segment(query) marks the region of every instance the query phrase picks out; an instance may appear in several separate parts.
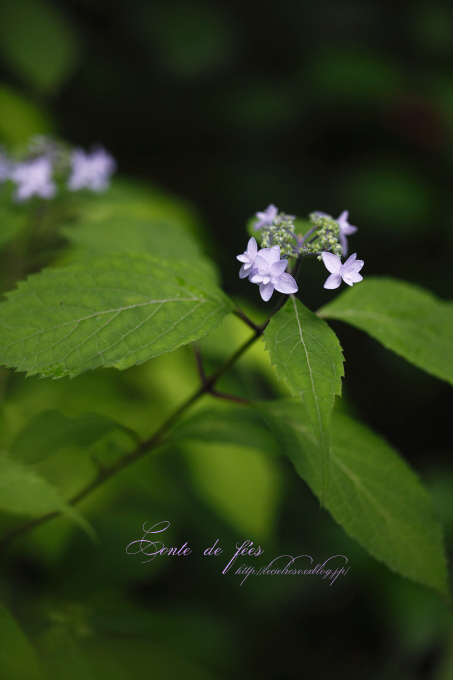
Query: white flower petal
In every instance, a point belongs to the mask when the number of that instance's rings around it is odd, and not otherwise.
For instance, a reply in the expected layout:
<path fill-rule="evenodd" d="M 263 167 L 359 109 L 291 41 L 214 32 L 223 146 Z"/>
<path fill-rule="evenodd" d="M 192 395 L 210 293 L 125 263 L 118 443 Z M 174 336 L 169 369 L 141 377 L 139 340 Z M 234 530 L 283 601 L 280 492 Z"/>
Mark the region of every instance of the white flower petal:
<path fill-rule="evenodd" d="M 270 248 L 266 248 L 262 249 L 258 252 L 257 258 L 260 257 L 266 260 L 270 265 L 280 260 L 280 248 L 278 245 Z"/>
<path fill-rule="evenodd" d="M 341 277 L 339 273 L 332 273 L 327 279 L 324 285 L 324 288 L 329 289 L 335 289 L 339 287 L 341 283 Z"/>
<path fill-rule="evenodd" d="M 248 258 L 246 254 L 241 254 L 237 256 L 236 255 L 236 259 L 243 263 L 246 263 L 248 260 Z"/>
<path fill-rule="evenodd" d="M 342 270 L 345 271 L 349 268 L 351 267 L 352 263 L 356 260 L 357 254 L 355 253 L 348 258 L 342 266 Z"/>
<path fill-rule="evenodd" d="M 270 265 L 268 261 L 260 254 L 264 251 L 260 250 L 258 254 L 255 259 L 255 265 L 258 270 L 263 273 L 269 271 L 270 269 Z"/>
<path fill-rule="evenodd" d="M 269 300 L 273 293 L 274 289 L 274 285 L 270 282 L 265 284 L 263 283 L 260 284 L 260 294 L 263 300 L 267 302 Z"/>
<path fill-rule="evenodd" d="M 275 283 L 275 289 L 279 292 L 287 294 L 291 294 L 298 291 L 298 287 L 296 282 L 294 278 L 289 274 L 283 272 L 278 278 Z"/>
<path fill-rule="evenodd" d="M 348 242 L 346 237 L 344 233 L 344 231 L 340 231 L 339 237 L 339 241 L 341 245 L 342 249 L 342 257 L 346 257 L 348 253 Z"/>
<path fill-rule="evenodd" d="M 349 285 L 351 285 L 360 281 L 363 280 L 363 276 L 357 272 L 353 270 L 349 269 L 347 273 L 343 275 L 343 281 Z"/>
<path fill-rule="evenodd" d="M 352 265 L 352 269 L 357 272 L 361 270 L 364 265 L 364 261 L 362 260 L 356 260 Z"/>
<path fill-rule="evenodd" d="M 263 274 L 260 274 L 256 272 L 250 276 L 250 281 L 253 283 L 262 283 L 265 277 Z"/>
<path fill-rule="evenodd" d="M 257 243 L 254 237 L 252 237 L 248 242 L 247 248 L 247 252 L 252 256 L 256 256 L 258 248 Z"/>
<path fill-rule="evenodd" d="M 332 253 L 328 252 L 323 252 L 321 256 L 324 263 L 328 271 L 332 273 L 332 274 L 336 274 L 340 272 L 341 266 L 341 262 L 340 258 L 336 255 Z"/>
<path fill-rule="evenodd" d="M 286 270 L 288 263 L 289 262 L 285 260 L 281 260 L 277 262 L 275 262 L 271 265 L 270 272 L 273 277 L 277 277 L 281 275 Z"/>
<path fill-rule="evenodd" d="M 347 224 L 343 225 L 339 225 L 341 226 L 341 231 L 346 235 L 350 235 L 356 232 L 357 232 L 358 228 L 355 226 Z"/>
<path fill-rule="evenodd" d="M 245 269 L 245 265 L 243 265 L 240 270 L 239 272 L 239 276 L 241 279 L 246 278 L 249 274 L 249 273 L 248 269 Z"/>

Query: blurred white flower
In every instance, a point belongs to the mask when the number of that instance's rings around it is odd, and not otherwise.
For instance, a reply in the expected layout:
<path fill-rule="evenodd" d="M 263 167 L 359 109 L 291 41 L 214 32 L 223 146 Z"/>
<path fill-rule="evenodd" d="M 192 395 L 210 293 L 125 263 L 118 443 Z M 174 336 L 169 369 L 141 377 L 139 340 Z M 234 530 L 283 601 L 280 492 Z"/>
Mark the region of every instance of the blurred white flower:
<path fill-rule="evenodd" d="M 87 153 L 82 149 L 77 149 L 72 152 L 71 159 L 71 165 L 72 171 L 67 184 L 68 188 L 72 191 L 76 191 L 85 188 L 89 189 L 95 192 L 102 192 L 108 189 L 110 182 L 110 177 L 116 169 L 116 161 L 102 148 L 93 150 L 91 153 Z"/>

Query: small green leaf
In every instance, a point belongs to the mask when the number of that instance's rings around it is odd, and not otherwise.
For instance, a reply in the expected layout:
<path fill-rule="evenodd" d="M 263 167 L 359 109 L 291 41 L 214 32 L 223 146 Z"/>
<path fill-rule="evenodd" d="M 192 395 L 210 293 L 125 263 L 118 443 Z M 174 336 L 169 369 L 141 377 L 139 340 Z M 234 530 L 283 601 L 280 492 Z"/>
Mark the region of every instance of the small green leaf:
<path fill-rule="evenodd" d="M 349 289 L 319 311 L 320 317 L 342 320 L 368 333 L 386 347 L 427 372 L 453 384 L 453 303 L 440 300 L 430 293 L 414 285 L 388 278 L 370 278 Z"/>
<path fill-rule="evenodd" d="M 115 255 L 83 260 L 61 269 L 46 270 L 20 283 L 18 289 L 8 295 L 8 301 L 0 305 L 0 362 L 32 375 L 39 374 L 45 377 L 73 376 L 100 366 L 113 366 L 124 369 L 175 349 L 211 332 L 231 310 L 232 303 L 210 280 L 188 265 L 168 262 L 146 255 Z"/>
<path fill-rule="evenodd" d="M 79 45 L 71 25 L 65 18 L 58 7 L 43 0 L 17 0 L 0 4 L 0 50 L 5 60 L 15 72 L 36 88 L 43 91 L 53 91 L 60 86 L 72 71 L 77 63 L 79 52 Z"/>
<path fill-rule="evenodd" d="M 346 415 L 334 410 L 331 425 L 331 476 L 325 506 L 337 522 L 373 556 L 401 575 L 433 588 L 448 597 L 446 562 L 441 527 L 434 514 L 430 497 L 415 474 L 391 446 L 378 436 Z M 322 472 L 318 447 L 305 406 L 296 400 L 281 400 L 260 405 L 260 409 L 285 454 L 291 459 L 297 471 L 320 499 L 322 491 Z"/>
<path fill-rule="evenodd" d="M 341 347 L 335 334 L 326 323 L 321 320 L 292 295 L 287 303 L 271 320 L 264 335 L 265 347 L 270 353 L 272 363 L 276 366 L 278 376 L 287 382 L 294 396 L 299 396 L 303 399 L 310 417 L 316 437 L 319 443 L 322 460 L 323 482 L 324 494 L 327 488 L 329 476 L 329 424 L 335 396 L 341 394 L 341 378 L 343 374 L 343 359 Z"/>
<path fill-rule="evenodd" d="M 44 677 L 35 650 L 16 622 L 3 605 L 0 605 L 0 676 L 2 680 L 43 680 Z"/>
<path fill-rule="evenodd" d="M 55 410 L 46 410 L 34 416 L 18 434 L 9 448 L 16 459 L 29 464 L 37 463 L 49 457 L 65 446 L 75 445 L 84 448 L 93 444 L 104 436 L 113 431 L 120 429 L 128 430 L 104 415 L 91 413 L 82 415 L 77 418 L 70 418 Z"/>
<path fill-rule="evenodd" d="M 13 514 L 34 517 L 40 517 L 53 512 L 62 513 L 77 523 L 89 533 L 93 534 L 92 530 L 87 522 L 79 512 L 65 502 L 60 496 L 57 489 L 39 475 L 31 468 L 0 453 L 0 510 Z"/>

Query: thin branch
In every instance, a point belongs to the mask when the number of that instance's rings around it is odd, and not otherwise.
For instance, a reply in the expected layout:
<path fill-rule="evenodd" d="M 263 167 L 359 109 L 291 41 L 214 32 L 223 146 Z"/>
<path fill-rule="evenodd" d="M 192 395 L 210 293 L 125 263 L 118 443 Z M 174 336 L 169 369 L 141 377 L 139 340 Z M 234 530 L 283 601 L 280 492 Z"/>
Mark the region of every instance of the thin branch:
<path fill-rule="evenodd" d="M 246 398 L 241 397 L 234 395 L 229 394 L 215 390 L 216 389 L 211 389 L 210 394 L 215 397 L 241 404 L 247 405 L 252 403 L 252 401 Z"/>
<path fill-rule="evenodd" d="M 299 238 L 298 239 L 298 245 L 303 245 L 307 238 L 313 234 L 318 228 L 317 226 L 313 226 L 303 237 Z"/>
<path fill-rule="evenodd" d="M 125 456 L 110 467 L 99 470 L 95 477 L 86 488 L 82 490 L 69 501 L 69 505 L 74 506 L 109 479 L 138 460 L 142 458 L 163 443 L 166 434 L 181 416 L 204 394 L 211 393 L 216 383 L 255 341 L 263 333 L 268 321 L 257 329 L 254 334 L 226 361 L 209 377 L 206 377 L 205 381 L 194 394 L 183 403 L 151 437 L 141 442 L 135 450 Z M 62 514 L 58 511 L 54 511 L 43 516 L 32 520 L 7 533 L 0 542 L 0 555 L 4 552 L 15 538 L 20 536 L 54 518 Z"/>
<path fill-rule="evenodd" d="M 196 344 L 197 343 L 193 343 L 193 349 L 196 362 L 197 368 L 202 385 L 204 385 L 206 381 L 206 375 L 200 350 L 199 349 Z"/>
<path fill-rule="evenodd" d="M 69 505 L 73 506 L 77 504 L 106 481 L 155 449 L 163 443 L 166 435 L 171 428 L 188 409 L 203 395 L 209 393 L 216 397 L 235 401 L 239 403 L 250 403 L 249 400 L 215 391 L 214 386 L 229 369 L 264 332 L 272 317 L 285 303 L 287 299 L 287 295 L 281 294 L 274 309 L 267 320 L 259 327 L 252 322 L 254 331 L 253 335 L 209 377 L 205 376 L 203 368 L 204 380 L 198 390 L 182 404 L 152 436 L 138 444 L 137 448 L 108 468 L 99 469 L 95 477 L 86 488 L 82 490 L 69 501 Z M 15 538 L 20 536 L 54 518 L 61 515 L 57 510 L 20 526 L 6 534 L 0 542 L 0 555 L 4 552 Z"/>
<path fill-rule="evenodd" d="M 261 328 L 251 320 L 237 305 L 237 309 L 234 310 L 233 313 L 240 318 L 251 328 L 255 331 L 257 331 Z"/>

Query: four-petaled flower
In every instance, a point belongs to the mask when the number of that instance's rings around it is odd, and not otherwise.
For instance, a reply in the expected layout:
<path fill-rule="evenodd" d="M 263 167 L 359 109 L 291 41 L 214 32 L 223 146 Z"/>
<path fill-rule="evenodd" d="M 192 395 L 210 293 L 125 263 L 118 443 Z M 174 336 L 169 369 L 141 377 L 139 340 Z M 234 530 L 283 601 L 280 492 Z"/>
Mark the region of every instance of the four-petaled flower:
<path fill-rule="evenodd" d="M 288 260 L 280 260 L 280 246 L 272 246 L 274 247 L 262 249 L 257 253 L 253 267 L 253 272 L 250 276 L 250 282 L 259 284 L 261 297 L 264 301 L 268 301 L 273 293 L 274 289 L 282 293 L 289 294 L 297 292 L 298 288 L 296 281 L 290 274 L 284 273 L 288 264 Z"/>
<path fill-rule="evenodd" d="M 72 172 L 68 180 L 68 188 L 73 191 L 88 188 L 95 192 L 103 192 L 108 188 L 111 174 L 116 170 L 116 161 L 102 148 L 93 150 L 90 154 L 81 149 L 74 150 L 71 157 Z"/>
<path fill-rule="evenodd" d="M 324 285 L 325 289 L 334 289 L 339 287 L 342 279 L 349 287 L 363 279 L 359 272 L 364 264 L 363 260 L 356 260 L 357 254 L 351 255 L 343 265 L 341 259 L 335 254 L 328 252 L 322 252 L 322 258 L 327 270 L 332 273 L 327 279 Z"/>
<path fill-rule="evenodd" d="M 278 213 L 278 209 L 274 204 L 270 204 L 264 212 L 259 212 L 255 213 L 259 221 L 254 224 L 254 229 L 258 230 L 266 226 L 271 226 Z"/>
<path fill-rule="evenodd" d="M 348 219 L 349 214 L 348 210 L 344 210 L 337 219 L 340 229 L 339 240 L 342 247 L 342 251 L 343 257 L 346 257 L 348 253 L 348 242 L 346 236 L 350 235 L 357 232 L 357 227 L 349 224 Z"/>
<path fill-rule="evenodd" d="M 253 267 L 258 250 L 256 240 L 252 237 L 249 241 L 247 246 L 247 250 L 242 254 L 237 256 L 238 260 L 243 263 L 239 273 L 239 276 L 241 279 L 246 277 L 253 273 Z"/>
<path fill-rule="evenodd" d="M 50 159 L 46 156 L 42 156 L 31 160 L 17 164 L 12 167 L 10 174 L 10 178 L 18 185 L 15 194 L 15 199 L 21 202 L 27 200 L 35 195 L 45 199 L 50 199 L 54 197 L 57 189 L 55 184 L 52 180 L 52 164 Z"/>

